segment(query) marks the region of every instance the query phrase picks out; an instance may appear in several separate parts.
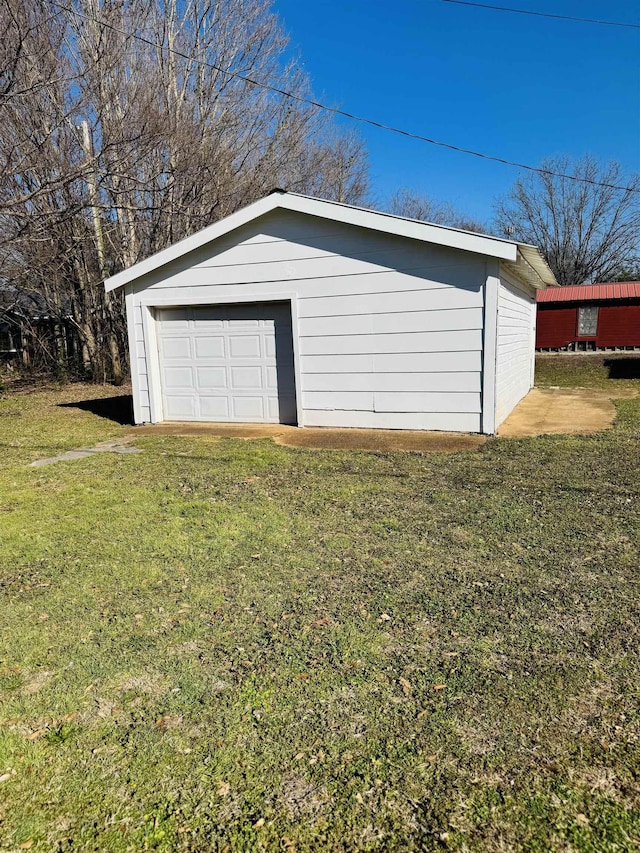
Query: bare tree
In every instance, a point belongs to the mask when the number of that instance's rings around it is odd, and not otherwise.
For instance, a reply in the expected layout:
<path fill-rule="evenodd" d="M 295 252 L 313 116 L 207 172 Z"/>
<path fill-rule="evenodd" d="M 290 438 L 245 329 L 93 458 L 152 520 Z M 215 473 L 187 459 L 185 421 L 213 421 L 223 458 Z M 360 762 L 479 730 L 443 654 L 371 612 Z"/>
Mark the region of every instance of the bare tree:
<path fill-rule="evenodd" d="M 282 175 L 288 189 L 307 193 L 314 196 L 350 204 L 360 204 L 365 203 L 369 193 L 368 156 L 361 138 L 356 133 L 330 132 L 307 146 L 298 163 L 298 175 L 289 177 Z"/>
<path fill-rule="evenodd" d="M 68 0 L 61 6 L 51 0 L 0 0 L 0 29 L 6 36 L 0 44 L 0 257 L 1 279 L 44 300 L 51 315 L 70 318 L 77 332 L 83 372 L 97 379 L 122 378 L 126 336 L 122 298 L 103 294 L 102 279 L 252 201 L 278 186 L 352 202 L 361 200 L 367 190 L 366 152 L 357 137 L 337 131 L 328 115 L 301 100 L 310 97 L 309 82 L 293 62 L 285 63 L 287 40 L 268 0 Z M 292 93 L 293 99 L 268 87 Z"/>
<path fill-rule="evenodd" d="M 614 162 L 600 167 L 592 156 L 585 156 L 574 162 L 567 156 L 546 159 L 541 165 L 542 173 L 531 173 L 518 179 L 508 195 L 496 206 L 496 222 L 500 232 L 539 246 L 560 284 L 567 285 L 617 279 L 625 268 L 637 268 L 640 249 L 640 175 L 625 176 L 620 165 Z M 571 175 L 579 179 L 575 181 L 552 173 Z"/>
<path fill-rule="evenodd" d="M 487 227 L 481 223 L 466 215 L 457 211 L 450 203 L 437 201 L 425 195 L 403 187 L 393 195 L 386 206 L 389 212 L 397 215 L 478 233 L 487 233 Z"/>

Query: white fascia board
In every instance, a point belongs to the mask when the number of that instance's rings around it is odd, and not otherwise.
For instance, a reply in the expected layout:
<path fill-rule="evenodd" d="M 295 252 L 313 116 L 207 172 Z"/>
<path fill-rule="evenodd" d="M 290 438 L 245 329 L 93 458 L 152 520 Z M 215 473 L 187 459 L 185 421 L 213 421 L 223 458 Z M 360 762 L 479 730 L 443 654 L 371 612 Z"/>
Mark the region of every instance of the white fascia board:
<path fill-rule="evenodd" d="M 365 228 L 434 244 L 446 246 L 500 259 L 515 261 L 517 256 L 517 243 L 448 227 L 404 218 L 393 215 L 295 194 L 288 193 L 280 197 L 284 202 L 279 206 L 303 213 Z"/>
<path fill-rule="evenodd" d="M 175 260 L 276 209 L 284 209 L 347 224 L 508 261 L 516 262 L 518 253 L 518 243 L 437 225 L 291 193 L 275 192 L 268 196 L 215 223 L 109 278 L 105 282 L 105 291 L 111 291 L 131 282 Z"/>

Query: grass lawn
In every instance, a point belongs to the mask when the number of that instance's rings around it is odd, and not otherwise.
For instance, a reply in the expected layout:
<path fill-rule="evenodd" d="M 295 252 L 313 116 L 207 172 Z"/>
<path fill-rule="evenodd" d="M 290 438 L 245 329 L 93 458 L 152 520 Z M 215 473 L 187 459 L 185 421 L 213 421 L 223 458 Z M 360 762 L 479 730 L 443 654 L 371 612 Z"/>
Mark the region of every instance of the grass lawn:
<path fill-rule="evenodd" d="M 640 470 L 640 398 L 622 401 L 616 428 L 601 435 L 490 441 L 479 451 L 447 455 L 294 450 L 259 440 L 139 436 L 139 455 L 102 454 L 40 468 L 27 467 L 30 461 L 127 432 L 127 428 L 83 409 L 57 406 L 114 390 L 73 386 L 3 394 L 0 410 L 0 849 L 18 851 L 415 851 L 631 851 L 640 844 Z"/>
<path fill-rule="evenodd" d="M 609 353 L 596 352 L 585 354 L 570 354 L 562 353 L 538 354 L 536 358 L 536 386 L 584 387 L 607 390 L 614 394 L 618 391 L 640 390 L 640 352 L 632 353 Z"/>

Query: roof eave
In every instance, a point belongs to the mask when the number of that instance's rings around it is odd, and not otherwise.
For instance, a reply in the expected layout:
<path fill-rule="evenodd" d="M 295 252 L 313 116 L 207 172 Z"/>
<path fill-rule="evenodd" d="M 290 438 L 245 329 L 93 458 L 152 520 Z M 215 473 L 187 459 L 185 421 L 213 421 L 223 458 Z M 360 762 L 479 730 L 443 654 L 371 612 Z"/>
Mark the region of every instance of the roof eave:
<path fill-rule="evenodd" d="M 518 256 L 514 263 L 505 263 L 511 272 L 537 290 L 544 290 L 549 287 L 555 287 L 559 286 L 552 271 L 536 246 L 520 243 L 518 247 Z"/>

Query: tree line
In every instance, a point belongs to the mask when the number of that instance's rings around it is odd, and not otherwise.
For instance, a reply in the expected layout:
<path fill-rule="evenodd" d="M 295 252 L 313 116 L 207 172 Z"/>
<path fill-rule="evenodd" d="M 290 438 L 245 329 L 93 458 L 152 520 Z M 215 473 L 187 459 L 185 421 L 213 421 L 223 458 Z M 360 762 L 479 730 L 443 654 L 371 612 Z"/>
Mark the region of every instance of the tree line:
<path fill-rule="evenodd" d="M 563 157 L 543 162 L 541 171 L 518 179 L 509 195 L 498 202 L 492 223 L 481 223 L 408 188 L 381 202 L 370 190 L 366 149 L 360 137 L 337 126 L 326 112 L 295 98 L 310 99 L 310 81 L 290 56 L 287 38 L 269 0 L 11 0 L 0 2 L 0 313 L 31 300 L 39 312 L 72 328 L 46 351 L 49 367 L 62 363 L 87 379 L 121 381 L 126 372 L 126 328 L 122 296 L 104 294 L 103 279 L 280 187 L 338 201 L 387 208 L 390 212 L 476 231 L 488 231 L 540 245 L 560 284 L 638 276 L 640 178 L 624 175 L 616 163 L 601 168 L 590 156 L 574 163 Z M 576 182 L 554 176 L 568 171 L 586 180 Z M 627 185 L 626 192 L 599 185 Z"/>

